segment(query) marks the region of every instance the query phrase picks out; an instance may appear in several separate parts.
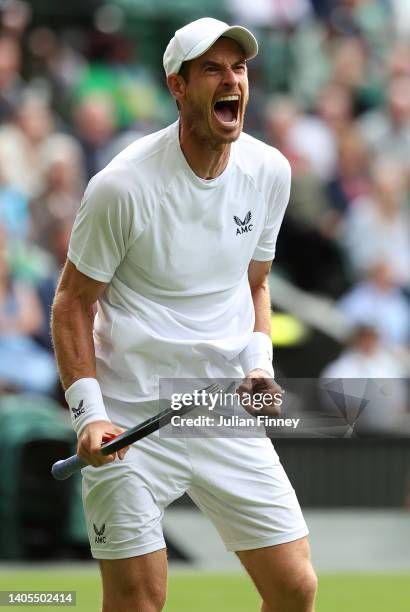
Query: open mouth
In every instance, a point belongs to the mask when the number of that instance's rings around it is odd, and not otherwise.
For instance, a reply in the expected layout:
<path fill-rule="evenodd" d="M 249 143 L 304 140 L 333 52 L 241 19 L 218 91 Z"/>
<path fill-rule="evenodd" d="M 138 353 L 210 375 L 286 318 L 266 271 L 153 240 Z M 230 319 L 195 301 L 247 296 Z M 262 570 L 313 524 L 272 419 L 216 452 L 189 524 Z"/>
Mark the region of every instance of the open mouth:
<path fill-rule="evenodd" d="M 236 123 L 238 117 L 239 107 L 239 95 L 227 95 L 229 96 L 224 96 L 218 99 L 214 105 L 214 112 L 218 120 L 222 123 L 227 124 L 231 124 Z"/>

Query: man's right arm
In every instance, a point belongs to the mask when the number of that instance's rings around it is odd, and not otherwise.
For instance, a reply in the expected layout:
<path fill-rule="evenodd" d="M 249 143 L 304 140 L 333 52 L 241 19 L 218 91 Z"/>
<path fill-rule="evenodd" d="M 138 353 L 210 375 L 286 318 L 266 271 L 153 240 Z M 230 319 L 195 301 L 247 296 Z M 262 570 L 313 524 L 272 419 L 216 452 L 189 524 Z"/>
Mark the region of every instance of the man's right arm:
<path fill-rule="evenodd" d="M 95 280 L 79 272 L 71 262 L 67 259 L 56 293 L 52 309 L 52 334 L 56 357 L 62 384 L 65 390 L 81 385 L 87 390 L 87 381 L 90 388 L 95 387 L 99 390 L 96 378 L 96 363 L 93 337 L 94 305 L 106 288 L 107 284 Z M 118 435 L 124 430 L 114 425 L 105 417 L 98 419 L 86 424 L 79 433 L 77 452 L 86 462 L 96 467 L 114 460 L 116 453 L 105 457 L 99 453 L 103 437 L 112 434 Z M 128 448 L 117 452 L 119 458 L 123 458 Z M 85 404 L 91 398 L 84 397 Z"/>

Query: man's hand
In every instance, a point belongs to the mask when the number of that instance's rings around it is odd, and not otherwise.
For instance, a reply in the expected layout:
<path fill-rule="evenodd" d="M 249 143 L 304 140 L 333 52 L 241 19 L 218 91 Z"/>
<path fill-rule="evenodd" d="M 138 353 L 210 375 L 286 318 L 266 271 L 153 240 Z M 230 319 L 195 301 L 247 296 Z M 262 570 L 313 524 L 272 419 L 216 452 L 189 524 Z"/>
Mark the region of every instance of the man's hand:
<path fill-rule="evenodd" d="M 269 373 L 261 369 L 254 369 L 247 374 L 244 380 L 238 388 L 236 392 L 243 398 L 243 407 L 252 415 L 280 416 L 281 411 L 282 396 L 284 392 L 281 388 L 269 375 Z M 249 396 L 255 400 L 252 404 L 256 404 L 257 398 L 257 407 L 250 405 L 250 401 L 245 401 L 245 396 Z"/>
<path fill-rule="evenodd" d="M 95 421 L 85 426 L 78 439 L 77 450 L 77 454 L 90 465 L 97 467 L 111 462 L 115 460 L 116 456 L 122 460 L 129 448 L 129 446 L 109 455 L 104 456 L 100 451 L 101 444 L 118 435 L 125 430 L 108 421 Z"/>

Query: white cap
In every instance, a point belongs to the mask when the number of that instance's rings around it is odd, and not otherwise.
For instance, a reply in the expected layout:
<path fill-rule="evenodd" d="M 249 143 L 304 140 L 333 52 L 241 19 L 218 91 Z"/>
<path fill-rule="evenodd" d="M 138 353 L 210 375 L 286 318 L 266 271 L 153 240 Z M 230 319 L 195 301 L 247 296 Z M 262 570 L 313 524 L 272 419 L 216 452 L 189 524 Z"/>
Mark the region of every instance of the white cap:
<path fill-rule="evenodd" d="M 242 48 L 245 53 L 246 59 L 250 59 L 256 56 L 258 52 L 258 45 L 256 39 L 250 31 L 241 26 L 230 26 L 226 23 L 212 18 L 202 18 L 188 24 L 182 28 L 176 31 L 174 36 L 170 41 L 165 51 L 163 58 L 163 64 L 167 76 L 171 74 L 177 74 L 179 71 L 183 62 L 191 60 L 202 55 L 222 36 L 228 37 L 236 41 Z"/>

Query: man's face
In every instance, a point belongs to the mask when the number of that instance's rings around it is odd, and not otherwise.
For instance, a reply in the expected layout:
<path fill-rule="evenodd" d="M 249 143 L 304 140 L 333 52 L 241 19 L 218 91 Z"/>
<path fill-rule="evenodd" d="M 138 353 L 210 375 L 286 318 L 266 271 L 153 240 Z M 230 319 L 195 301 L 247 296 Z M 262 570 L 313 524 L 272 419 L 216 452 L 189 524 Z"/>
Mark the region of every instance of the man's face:
<path fill-rule="evenodd" d="M 183 97 L 179 100 L 181 116 L 192 130 L 202 139 L 210 141 L 214 144 L 226 144 L 236 141 L 242 131 L 245 111 L 248 101 L 248 84 L 247 69 L 244 54 L 238 43 L 228 38 L 219 38 L 207 52 L 189 63 L 189 72 Z"/>

